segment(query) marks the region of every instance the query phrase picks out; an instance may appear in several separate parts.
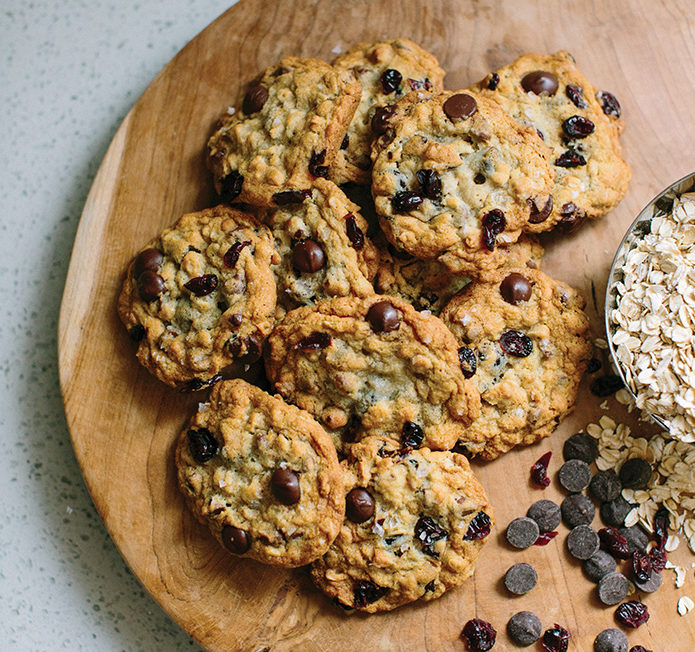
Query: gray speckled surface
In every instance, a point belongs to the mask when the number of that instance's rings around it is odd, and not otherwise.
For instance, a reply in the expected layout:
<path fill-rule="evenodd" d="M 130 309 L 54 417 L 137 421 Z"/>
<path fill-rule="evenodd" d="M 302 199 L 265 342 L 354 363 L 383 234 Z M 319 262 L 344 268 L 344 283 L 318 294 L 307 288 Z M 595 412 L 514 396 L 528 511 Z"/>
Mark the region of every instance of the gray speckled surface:
<path fill-rule="evenodd" d="M 0 11 L 0 94 L 2 111 L 0 189 L 2 200 L 0 223 L 0 293 L 7 313 L 0 322 L 1 367 L 0 452 L 0 647 L 4 650 L 194 650 L 200 648 L 171 621 L 134 578 L 106 532 L 86 490 L 70 444 L 58 383 L 56 336 L 59 307 L 72 245 L 82 207 L 99 163 L 121 120 L 154 76 L 182 46 L 234 2 L 230 0 L 152 0 L 148 2 L 50 1 L 3 0 Z"/>

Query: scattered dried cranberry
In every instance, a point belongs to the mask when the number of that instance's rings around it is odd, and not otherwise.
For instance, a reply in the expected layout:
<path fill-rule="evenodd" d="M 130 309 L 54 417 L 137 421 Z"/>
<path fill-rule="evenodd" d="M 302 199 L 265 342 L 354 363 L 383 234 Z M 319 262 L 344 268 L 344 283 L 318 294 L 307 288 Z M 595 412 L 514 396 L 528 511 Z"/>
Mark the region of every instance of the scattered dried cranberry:
<path fill-rule="evenodd" d="M 381 79 L 382 90 L 384 94 L 389 94 L 393 92 L 398 92 L 402 80 L 402 76 L 400 72 L 394 69 L 387 69 L 382 72 Z"/>
<path fill-rule="evenodd" d="M 250 245 L 252 243 L 249 241 L 244 241 L 242 242 L 238 242 L 232 245 L 223 256 L 223 262 L 227 268 L 234 268 L 238 260 L 240 254 L 243 248 Z"/>
<path fill-rule="evenodd" d="M 346 232 L 349 239 L 355 249 L 359 250 L 363 248 L 365 240 L 363 231 L 357 226 L 355 217 L 351 212 L 345 216 L 346 226 Z"/>
<path fill-rule="evenodd" d="M 499 209 L 494 209 L 484 215 L 482 219 L 482 243 L 485 248 L 490 251 L 494 251 L 496 243 L 496 236 L 503 232 L 506 226 L 506 219 L 503 212 Z"/>
<path fill-rule="evenodd" d="M 447 537 L 449 532 L 442 528 L 430 517 L 426 516 L 421 516 L 418 520 L 415 526 L 415 537 L 422 545 L 423 552 L 436 558 L 439 556 L 432 547 L 435 542 Z"/>
<path fill-rule="evenodd" d="M 587 118 L 579 115 L 575 115 L 566 119 L 562 124 L 563 130 L 568 137 L 574 139 L 579 139 L 587 137 L 596 130 L 593 122 Z"/>
<path fill-rule="evenodd" d="M 422 444 L 424 437 L 424 432 L 421 426 L 414 422 L 410 421 L 406 421 L 402 429 L 402 435 L 401 439 L 404 447 L 411 448 L 419 448 Z"/>
<path fill-rule="evenodd" d="M 243 184 L 244 178 L 238 171 L 234 170 L 220 181 L 220 197 L 223 202 L 231 203 L 241 193 Z"/>
<path fill-rule="evenodd" d="M 411 211 L 418 207 L 422 203 L 423 199 L 418 193 L 411 191 L 399 191 L 391 199 L 392 206 L 395 211 L 399 213 L 406 213 Z"/>
<path fill-rule="evenodd" d="M 416 174 L 417 179 L 420 186 L 422 196 L 433 201 L 437 201 L 441 199 L 442 193 L 442 186 L 440 177 L 433 169 L 421 169 Z"/>
<path fill-rule="evenodd" d="M 651 556 L 643 550 L 637 549 L 633 552 L 632 563 L 632 568 L 635 578 L 640 582 L 646 582 L 649 578 L 653 569 L 653 565 Z"/>
<path fill-rule="evenodd" d="M 550 628 L 544 632 L 541 642 L 542 648 L 548 652 L 567 652 L 570 635 L 566 629 L 556 623 L 555 623 L 553 628 Z"/>
<path fill-rule="evenodd" d="M 500 81 L 499 75 L 495 71 L 489 75 L 487 86 L 488 90 L 496 90 Z"/>
<path fill-rule="evenodd" d="M 502 334 L 499 341 L 501 347 L 504 352 L 515 357 L 526 357 L 530 355 L 533 349 L 533 342 L 527 335 L 520 331 L 516 330 L 508 330 Z"/>
<path fill-rule="evenodd" d="M 586 164 L 586 158 L 574 150 L 567 150 L 556 159 L 554 163 L 556 166 L 568 168 L 572 168 L 582 166 Z"/>
<path fill-rule="evenodd" d="M 606 374 L 595 379 L 591 384 L 590 389 L 593 394 L 599 397 L 607 397 L 612 395 L 624 388 L 624 384 L 620 377 L 614 374 Z"/>
<path fill-rule="evenodd" d="M 615 612 L 615 618 L 619 624 L 628 627 L 636 628 L 648 621 L 650 616 L 648 610 L 647 605 L 637 601 L 629 601 L 620 605 Z"/>
<path fill-rule="evenodd" d="M 477 368 L 477 358 L 475 353 L 470 347 L 463 346 L 458 349 L 458 355 L 461 368 L 464 378 L 469 379 L 475 375 Z"/>
<path fill-rule="evenodd" d="M 216 275 L 212 274 L 207 274 L 190 279 L 187 283 L 183 286 L 198 297 L 205 296 L 214 291 L 218 284 L 218 279 Z"/>
<path fill-rule="evenodd" d="M 219 445 L 213 434 L 206 428 L 201 428 L 197 430 L 190 429 L 187 433 L 188 447 L 190 452 L 195 461 L 199 463 L 204 463 L 210 460 L 218 451 Z"/>
<path fill-rule="evenodd" d="M 332 338 L 330 334 L 321 332 L 314 332 L 308 336 L 303 338 L 296 343 L 293 348 L 296 350 L 302 350 L 306 351 L 313 350 L 321 350 L 327 348 L 332 343 Z"/>
<path fill-rule="evenodd" d="M 583 109 L 588 107 L 588 103 L 586 101 L 584 97 L 582 88 L 576 85 L 568 84 L 566 87 L 566 95 L 573 103 L 576 107 Z"/>
<path fill-rule="evenodd" d="M 668 535 L 668 530 L 670 518 L 668 510 L 661 505 L 654 516 L 653 530 L 653 534 L 657 547 L 663 550 L 665 546 Z"/>
<path fill-rule="evenodd" d="M 599 529 L 598 533 L 602 549 L 611 554 L 614 558 L 621 559 L 630 559 L 629 545 L 626 539 L 619 532 L 616 528 L 610 527 Z"/>
<path fill-rule="evenodd" d="M 411 90 L 431 90 L 432 84 L 429 78 L 425 77 L 423 80 L 419 80 L 408 78 L 407 82 Z"/>
<path fill-rule="evenodd" d="M 550 541 L 558 535 L 558 531 L 549 531 L 551 532 L 541 533 L 533 544 L 537 546 L 543 546 L 547 545 Z"/>
<path fill-rule="evenodd" d="M 604 91 L 599 91 L 597 94 L 597 98 L 601 104 L 604 114 L 613 116 L 619 118 L 621 114 L 621 107 L 616 97 L 611 93 Z"/>
<path fill-rule="evenodd" d="M 320 152 L 313 152 L 309 164 L 309 172 L 315 177 L 327 177 L 328 173 L 328 167 L 324 164 L 326 155 L 326 151 L 325 149 Z"/>
<path fill-rule="evenodd" d="M 530 474 L 532 482 L 538 486 L 543 487 L 547 487 L 550 483 L 550 479 L 547 474 L 548 465 L 552 455 L 552 451 L 548 451 L 537 460 L 531 468 Z"/>
<path fill-rule="evenodd" d="M 475 517 L 471 521 L 467 531 L 463 539 L 464 541 L 469 540 L 477 540 L 482 539 L 488 536 L 490 532 L 492 523 L 490 517 L 484 512 L 478 512 Z"/>
<path fill-rule="evenodd" d="M 378 600 L 389 592 L 389 588 L 385 587 L 381 587 L 369 580 L 359 580 L 355 582 L 353 591 L 355 608 L 361 608 Z"/>
<path fill-rule="evenodd" d="M 276 193 L 273 195 L 273 199 L 276 205 L 283 206 L 290 204 L 298 204 L 311 197 L 311 190 L 289 190 Z"/>
<path fill-rule="evenodd" d="M 655 547 L 650 550 L 649 554 L 651 561 L 652 569 L 654 572 L 659 573 L 663 571 L 667 560 L 667 556 L 665 550 Z"/>
<path fill-rule="evenodd" d="M 460 637 L 466 644 L 466 648 L 472 652 L 484 652 L 490 650 L 494 646 L 496 638 L 496 631 L 490 623 L 481 619 L 475 618 L 470 620 L 465 624 Z"/>

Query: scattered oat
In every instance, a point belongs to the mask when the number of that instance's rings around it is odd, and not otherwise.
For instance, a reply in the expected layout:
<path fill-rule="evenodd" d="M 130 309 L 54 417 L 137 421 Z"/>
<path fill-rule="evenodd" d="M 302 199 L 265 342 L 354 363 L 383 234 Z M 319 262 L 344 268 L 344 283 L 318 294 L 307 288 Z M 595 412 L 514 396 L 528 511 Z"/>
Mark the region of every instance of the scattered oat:
<path fill-rule="evenodd" d="M 600 408 L 605 411 L 606 411 L 609 409 L 608 402 L 609 401 L 605 400 L 600 404 Z"/>
<path fill-rule="evenodd" d="M 695 606 L 695 603 L 687 596 L 682 596 L 678 601 L 677 606 L 677 610 L 679 615 L 683 616 L 690 612 Z"/>
<path fill-rule="evenodd" d="M 604 350 L 608 350 L 608 345 L 607 341 L 603 338 L 596 338 L 593 342 L 594 347 L 598 349 Z"/>
<path fill-rule="evenodd" d="M 684 584 L 686 575 L 686 571 L 683 567 L 677 566 L 674 570 L 676 576 L 675 579 L 675 588 L 681 588 Z"/>
<path fill-rule="evenodd" d="M 70 515 L 71 514 L 73 513 L 73 509 L 70 505 L 66 505 L 66 513 Z"/>

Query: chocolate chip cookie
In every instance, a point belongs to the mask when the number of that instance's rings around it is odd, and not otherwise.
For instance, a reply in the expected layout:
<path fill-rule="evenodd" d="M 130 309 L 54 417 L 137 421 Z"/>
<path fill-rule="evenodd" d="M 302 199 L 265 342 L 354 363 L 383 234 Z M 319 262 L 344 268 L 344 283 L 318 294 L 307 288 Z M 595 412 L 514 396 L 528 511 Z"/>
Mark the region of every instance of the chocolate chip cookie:
<path fill-rule="evenodd" d="M 338 183 L 353 182 L 367 185 L 371 179 L 370 147 L 372 136 L 372 121 L 378 107 L 392 104 L 409 92 L 415 90 L 442 91 L 444 74 L 435 57 L 408 39 L 399 38 L 385 41 L 360 43 L 338 57 L 332 65 L 339 70 L 352 71 L 362 86 L 360 102 L 330 171 L 331 178 Z"/>
<path fill-rule="evenodd" d="M 465 375 L 475 382 L 481 394 L 482 404 L 481 414 L 466 431 L 458 446 L 485 459 L 493 459 L 519 444 L 529 444 L 552 433 L 561 419 L 572 409 L 581 377 L 591 356 L 588 319 L 583 311 L 584 300 L 575 290 L 538 270 L 518 268 L 497 270 L 484 281 L 473 282 L 446 306 L 441 316 L 460 344 L 459 354 Z"/>
<path fill-rule="evenodd" d="M 552 219 L 545 209 L 549 202 L 553 179 L 548 150 L 533 128 L 515 123 L 492 99 L 463 92 L 446 91 L 436 95 L 415 91 L 391 107 L 383 122 L 382 133 L 373 143 L 373 195 L 384 233 L 394 245 L 419 258 L 436 258 L 452 271 L 466 273 L 478 269 L 492 269 L 500 266 L 499 246 L 514 243 L 535 215 L 542 216 L 546 229 L 552 226 Z"/>
<path fill-rule="evenodd" d="M 387 611 L 414 601 L 435 599 L 448 590 L 463 583 L 473 572 L 476 560 L 493 524 L 492 510 L 484 490 L 473 474 L 464 456 L 450 452 L 434 452 L 426 448 L 402 448 L 398 442 L 386 437 L 372 436 L 353 446 L 349 458 L 342 463 L 345 478 L 346 518 L 339 534 L 327 553 L 313 564 L 311 573 L 314 581 L 321 590 L 344 606 L 368 612 Z"/>
<path fill-rule="evenodd" d="M 241 380 L 221 381 L 213 388 L 208 402 L 201 405 L 180 436 L 176 450 L 178 482 L 192 512 L 230 552 L 276 566 L 293 567 L 304 565 L 321 556 L 328 548 L 339 532 L 344 515 L 343 479 L 333 443 L 323 428 L 307 413 Z"/>
<path fill-rule="evenodd" d="M 417 312 L 411 305 L 397 298 L 375 295 L 367 298 L 336 298 L 291 311 L 274 329 L 265 352 L 266 369 L 269 380 L 286 399 L 313 414 L 326 428 L 339 449 L 347 449 L 353 440 L 388 431 L 407 436 L 410 431 L 416 432 L 424 445 L 439 449 L 449 449 L 464 435 L 466 427 L 479 411 L 479 396 L 473 383 L 464 379 L 459 363 L 456 341 L 439 318 Z"/>
<path fill-rule="evenodd" d="M 618 136 L 623 128 L 620 105 L 611 93 L 597 90 L 576 67 L 574 59 L 567 51 L 560 51 L 553 55 L 525 54 L 512 63 L 489 75 L 471 90 L 495 100 L 518 122 L 536 128 L 552 152 L 551 158 L 555 179 L 555 187 L 552 192 L 554 213 L 558 214 L 563 224 L 572 226 L 586 218 L 595 219 L 601 217 L 619 203 L 626 191 L 631 176 L 629 167 L 623 158 Z"/>
<path fill-rule="evenodd" d="M 260 206 L 277 206 L 276 195 L 281 192 L 309 189 L 316 178 L 326 177 L 359 101 L 361 89 L 351 71 L 339 71 L 320 60 L 288 57 L 265 70 L 259 78 L 250 85 L 243 100 L 233 111 L 222 116 L 214 133 L 208 141 L 208 163 L 214 175 L 215 186 L 223 202 L 238 201 Z"/>
<path fill-rule="evenodd" d="M 150 372 L 169 385 L 197 389 L 209 382 L 224 368 L 236 360 L 250 361 L 259 357 L 263 340 L 271 330 L 276 302 L 276 288 L 270 264 L 280 262 L 270 230 L 249 214 L 221 205 L 201 212 L 186 214 L 143 249 L 130 264 L 118 302 L 118 312 L 132 339 L 138 342 L 137 358 Z"/>

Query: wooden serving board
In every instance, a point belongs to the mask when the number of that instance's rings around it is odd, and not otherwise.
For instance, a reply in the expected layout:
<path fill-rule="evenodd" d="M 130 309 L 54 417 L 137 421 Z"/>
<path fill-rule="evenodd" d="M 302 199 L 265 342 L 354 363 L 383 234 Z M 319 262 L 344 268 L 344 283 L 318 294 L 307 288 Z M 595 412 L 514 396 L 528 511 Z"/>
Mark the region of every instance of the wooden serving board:
<path fill-rule="evenodd" d="M 435 602 L 413 605 L 382 616 L 344 615 L 312 587 L 305 570 L 286 571 L 231 557 L 188 513 L 176 488 L 172 451 L 174 439 L 202 396 L 183 395 L 159 383 L 137 364 L 132 346 L 116 316 L 116 299 L 128 261 L 149 240 L 184 213 L 213 205 L 215 195 L 204 162 L 204 145 L 214 123 L 256 73 L 286 54 L 327 59 L 359 41 L 406 35 L 434 53 L 447 72 L 447 88 L 461 89 L 525 52 L 569 49 L 594 85 L 614 92 L 622 103 L 627 128 L 621 140 L 634 175 L 628 194 L 615 211 L 569 238 L 548 238 L 544 270 L 585 292 L 595 336 L 603 336 L 601 309 L 607 273 L 617 244 L 633 217 L 661 188 L 695 168 L 695 46 L 692 4 L 682 1 L 633 0 L 591 1 L 517 0 L 509 2 L 434 0 L 430 1 L 300 0 L 273 3 L 260 0 L 243 0 L 209 26 L 165 67 L 128 114 L 109 148 L 87 200 L 74 247 L 60 315 L 59 348 L 61 384 L 73 444 L 91 495 L 114 541 L 143 585 L 186 631 L 211 650 L 463 650 L 459 635 L 464 622 L 475 616 L 491 621 L 499 631 L 497 649 L 510 649 L 504 626 L 512 614 L 523 609 L 537 612 L 546 628 L 557 622 L 571 630 L 571 650 L 590 650 L 596 633 L 613 625 L 613 608 L 602 607 L 593 596 L 593 587 L 564 549 L 565 527 L 549 546 L 514 552 L 503 543 L 506 524 L 539 498 L 563 499 L 555 483 L 544 492 L 529 485 L 529 467 L 546 449 L 554 450 L 551 470 L 558 470 L 563 440 L 603 413 L 584 381 L 575 411 L 550 439 L 474 468 L 490 495 L 498 522 L 471 581 Z M 695 594 L 695 578 L 689 564 L 695 559 L 683 544 L 671 558 L 689 569 L 685 587 L 675 591 L 670 570 L 659 593 L 645 597 L 652 616 L 648 624 L 629 634 L 630 642 L 655 650 L 691 650 L 695 648 L 695 612 L 681 619 L 675 610 L 679 595 Z M 530 562 L 539 570 L 539 585 L 525 597 L 509 598 L 500 583 L 505 570 L 519 560 Z M 625 412 L 611 400 L 611 414 L 623 420 Z"/>

